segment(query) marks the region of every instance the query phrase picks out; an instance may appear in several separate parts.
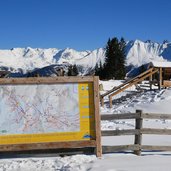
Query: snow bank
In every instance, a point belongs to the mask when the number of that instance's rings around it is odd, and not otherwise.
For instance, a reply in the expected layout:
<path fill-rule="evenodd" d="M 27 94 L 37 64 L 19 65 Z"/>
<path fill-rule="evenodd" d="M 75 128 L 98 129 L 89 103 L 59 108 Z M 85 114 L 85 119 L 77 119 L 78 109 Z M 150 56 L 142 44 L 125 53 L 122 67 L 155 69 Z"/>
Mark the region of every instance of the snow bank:
<path fill-rule="evenodd" d="M 92 156 L 82 155 L 75 155 L 73 156 L 62 157 L 44 158 L 32 158 L 8 159 L 1 159 L 0 162 L 0 171 L 42 171 L 58 171 L 56 170 L 65 171 L 85 171 L 85 165 L 86 163 L 90 163 L 98 159 L 93 155 Z"/>

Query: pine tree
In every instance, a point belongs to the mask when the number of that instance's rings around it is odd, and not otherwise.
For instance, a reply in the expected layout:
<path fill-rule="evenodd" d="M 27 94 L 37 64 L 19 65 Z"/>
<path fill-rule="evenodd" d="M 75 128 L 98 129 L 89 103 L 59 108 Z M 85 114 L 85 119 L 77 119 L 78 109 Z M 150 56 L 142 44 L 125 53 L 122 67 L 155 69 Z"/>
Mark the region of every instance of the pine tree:
<path fill-rule="evenodd" d="M 94 69 L 94 74 L 95 76 L 99 76 L 99 69 L 100 71 L 98 64 L 99 63 L 96 63 L 95 70 Z"/>
<path fill-rule="evenodd" d="M 77 76 L 79 74 L 78 71 L 77 67 L 74 63 L 74 65 L 70 65 L 68 68 L 68 76 Z"/>
<path fill-rule="evenodd" d="M 79 74 L 76 64 L 74 64 L 72 70 L 73 68 L 73 76 L 77 76 Z"/>
<path fill-rule="evenodd" d="M 104 68 L 101 61 L 100 61 L 99 74 L 100 79 L 105 79 L 105 73 Z"/>
<path fill-rule="evenodd" d="M 126 75 L 125 60 L 126 57 L 125 52 L 126 43 L 124 39 L 122 37 L 119 43 L 119 50 L 118 63 L 118 67 L 117 65 L 118 69 L 117 71 L 119 72 L 116 73 L 117 77 L 115 78 L 120 79 L 124 79 L 125 75 Z"/>
<path fill-rule="evenodd" d="M 103 67 L 101 62 L 100 60 L 100 64 L 98 63 L 96 64 L 95 69 L 95 74 L 94 72 L 95 76 L 99 76 L 100 78 L 101 79 L 102 79 L 103 69 Z"/>
<path fill-rule="evenodd" d="M 68 70 L 68 76 L 72 76 L 72 65 L 69 65 Z"/>
<path fill-rule="evenodd" d="M 106 46 L 105 51 L 105 57 L 106 55 L 104 66 L 100 61 L 100 64 L 96 64 L 95 69 L 95 75 L 99 76 L 101 80 L 102 79 L 124 79 L 125 75 L 126 75 L 125 60 L 126 54 L 125 56 L 125 51 L 126 43 L 123 37 L 122 39 L 121 37 L 120 42 L 115 36 L 113 39 L 109 39 Z"/>
<path fill-rule="evenodd" d="M 103 79 L 123 79 L 125 76 L 125 46 L 126 44 L 123 38 L 122 37 L 120 41 L 115 37 L 113 39 L 109 39 L 106 46 L 106 60 L 103 69 Z"/>

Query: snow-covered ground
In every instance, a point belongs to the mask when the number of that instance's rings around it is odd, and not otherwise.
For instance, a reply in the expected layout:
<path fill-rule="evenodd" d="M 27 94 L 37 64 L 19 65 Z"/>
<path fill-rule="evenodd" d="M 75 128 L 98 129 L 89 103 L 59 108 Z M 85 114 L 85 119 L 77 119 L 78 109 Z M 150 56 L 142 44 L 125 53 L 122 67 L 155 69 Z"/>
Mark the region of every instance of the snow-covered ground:
<path fill-rule="evenodd" d="M 95 155 L 77 155 L 62 157 L 55 157 L 33 158 L 0 159 L 0 171 L 7 171 L 38 170 L 45 171 L 43 170 L 53 171 L 57 170 L 66 171 L 83 171 L 87 170 L 98 171 L 162 171 L 171 171 L 171 152 L 160 152 L 146 151 L 142 153 L 142 156 L 137 156 L 133 154 L 129 153 L 123 153 L 103 154 L 101 159 L 96 158 Z M 103 109 L 101 106 L 101 113 L 103 114 L 122 113 L 135 112 L 136 109 L 141 109 L 145 112 L 156 113 L 162 113 L 171 114 L 171 89 L 166 89 L 160 90 L 156 89 L 152 91 L 142 91 L 140 92 L 136 90 L 135 85 L 119 95 L 115 96 L 114 103 L 112 109 L 109 109 L 108 97 L 105 100 L 105 105 Z M 104 121 L 100 124 L 103 130 L 118 129 L 130 129 L 134 128 L 134 120 L 120 120 L 116 121 Z M 143 135 L 143 145 L 171 145 L 171 136 L 147 135 Z M 116 137 L 102 137 L 102 145 L 112 145 L 133 144 L 134 136 L 118 136 Z M 155 128 L 166 128 L 171 129 L 171 121 L 160 119 L 162 120 L 145 120 L 142 127 Z M 106 91 L 122 83 L 122 81 L 115 81 L 112 80 L 108 81 L 100 81 L 103 85 L 104 91 Z"/>

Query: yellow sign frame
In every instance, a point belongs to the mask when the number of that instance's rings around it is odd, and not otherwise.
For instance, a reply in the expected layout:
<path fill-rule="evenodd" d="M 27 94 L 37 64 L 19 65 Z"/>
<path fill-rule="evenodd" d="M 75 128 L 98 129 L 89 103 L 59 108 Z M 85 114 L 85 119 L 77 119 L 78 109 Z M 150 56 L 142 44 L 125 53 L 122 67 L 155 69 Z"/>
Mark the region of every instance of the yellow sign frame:
<path fill-rule="evenodd" d="M 59 84 L 78 83 L 79 100 L 80 122 L 80 131 L 78 132 L 47 133 L 41 134 L 27 134 L 1 135 L 0 138 L 0 151 L 13 151 L 41 149 L 62 148 L 74 148 L 93 147 L 97 147 L 96 152 L 97 156 L 101 156 L 101 142 L 100 138 L 101 136 L 100 125 L 99 106 L 99 102 L 98 77 L 64 77 L 50 78 L 46 78 L 40 77 L 42 78 L 28 78 L 0 79 L 0 85 L 17 85 L 40 84 Z"/>

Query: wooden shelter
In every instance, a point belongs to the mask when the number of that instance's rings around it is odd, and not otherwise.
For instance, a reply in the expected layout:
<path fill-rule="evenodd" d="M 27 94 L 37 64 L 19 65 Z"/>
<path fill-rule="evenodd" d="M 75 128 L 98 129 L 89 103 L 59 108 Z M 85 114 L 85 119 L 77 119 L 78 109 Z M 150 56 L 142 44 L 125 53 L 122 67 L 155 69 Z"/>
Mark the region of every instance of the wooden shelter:
<path fill-rule="evenodd" d="M 171 62 L 159 62 L 153 61 L 155 62 L 150 62 L 148 66 L 148 68 L 154 68 L 158 69 L 158 74 L 156 75 L 151 75 L 150 80 L 151 84 L 155 82 L 156 81 L 158 82 L 159 88 L 159 89 L 163 87 L 171 87 Z"/>
<path fill-rule="evenodd" d="M 109 98 L 110 109 L 112 106 L 112 97 L 122 92 L 132 86 L 140 83 L 144 80 L 149 80 L 150 89 L 152 89 L 152 85 L 157 85 L 159 89 L 169 87 L 171 87 L 171 62 L 150 62 L 150 63 L 145 66 L 147 66 L 147 70 L 142 73 L 138 75 L 133 78 L 127 80 L 122 84 L 116 87 L 114 87 L 110 90 L 100 95 L 101 105 L 104 106 L 104 97 L 106 96 L 110 97 Z"/>

